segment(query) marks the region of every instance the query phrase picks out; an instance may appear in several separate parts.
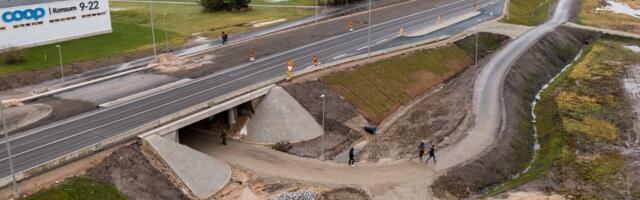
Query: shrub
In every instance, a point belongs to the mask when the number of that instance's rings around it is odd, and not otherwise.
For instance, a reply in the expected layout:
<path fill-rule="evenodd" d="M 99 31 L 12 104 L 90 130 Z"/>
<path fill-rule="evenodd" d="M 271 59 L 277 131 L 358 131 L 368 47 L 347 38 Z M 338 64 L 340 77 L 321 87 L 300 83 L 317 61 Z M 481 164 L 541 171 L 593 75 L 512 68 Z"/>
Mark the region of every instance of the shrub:
<path fill-rule="evenodd" d="M 6 65 L 7 64 L 21 64 L 26 62 L 26 54 L 24 49 L 20 49 L 15 47 L 12 47 L 3 52 L 3 59 Z"/>
<path fill-rule="evenodd" d="M 292 146 L 289 142 L 285 141 L 282 141 L 277 143 L 271 147 L 275 150 L 283 152 L 288 152 L 292 147 Z"/>
<path fill-rule="evenodd" d="M 249 6 L 250 0 L 200 0 L 200 4 L 204 8 L 206 12 L 212 12 L 228 10 L 230 11 L 233 10 L 248 10 Z"/>

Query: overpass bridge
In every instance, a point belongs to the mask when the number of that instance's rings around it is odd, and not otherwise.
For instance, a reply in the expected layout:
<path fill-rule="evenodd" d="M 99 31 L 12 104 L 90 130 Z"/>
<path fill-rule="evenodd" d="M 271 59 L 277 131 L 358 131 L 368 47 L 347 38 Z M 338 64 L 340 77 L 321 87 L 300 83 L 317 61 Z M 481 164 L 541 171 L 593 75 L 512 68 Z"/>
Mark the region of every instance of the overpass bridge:
<path fill-rule="evenodd" d="M 100 109 L 11 136 L 12 156 L 18 179 L 22 179 L 120 142 L 133 139 L 138 135 L 148 132 L 160 134 L 168 134 L 199 119 L 222 112 L 234 113 L 233 109 L 238 105 L 248 102 L 265 94 L 269 86 L 283 80 L 286 69 L 287 60 L 292 59 L 296 62 L 295 74 L 305 73 L 342 63 L 365 58 L 434 41 L 445 36 L 461 32 L 483 21 L 494 19 L 502 12 L 503 0 L 478 0 L 481 14 L 443 29 L 422 36 L 410 37 L 397 37 L 401 26 L 407 31 L 416 31 L 434 25 L 439 15 L 445 20 L 472 13 L 472 0 L 461 0 L 431 9 L 372 25 L 370 38 L 367 29 L 354 30 L 320 41 L 300 47 L 215 73 L 191 82 L 187 84 L 112 107 Z M 7 152 L 3 147 L 0 151 L 0 178 L 0 185 L 6 185 L 11 181 Z M 322 66 L 311 67 L 312 56 L 319 56 Z M 367 54 L 369 47 L 372 52 Z"/>

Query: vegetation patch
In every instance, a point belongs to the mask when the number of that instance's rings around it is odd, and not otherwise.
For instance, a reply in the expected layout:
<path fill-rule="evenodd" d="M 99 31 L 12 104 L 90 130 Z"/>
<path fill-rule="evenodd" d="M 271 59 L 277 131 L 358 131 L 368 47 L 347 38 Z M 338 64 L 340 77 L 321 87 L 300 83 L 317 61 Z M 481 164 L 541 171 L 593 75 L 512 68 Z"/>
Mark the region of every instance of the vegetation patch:
<path fill-rule="evenodd" d="M 580 0 L 580 9 L 577 15 L 577 23 L 584 25 L 593 26 L 629 32 L 640 34 L 640 18 L 636 18 L 628 15 L 610 12 L 608 11 L 597 11 L 598 8 L 602 8 L 606 6 L 606 2 L 601 0 Z M 634 0 L 625 0 L 623 1 L 619 1 L 637 9 L 640 9 L 638 6 L 640 1 Z"/>
<path fill-rule="evenodd" d="M 537 156 L 528 172 L 508 181 L 488 193 L 494 195 L 508 190 L 537 179 L 550 178 L 559 185 L 557 191 L 580 199 L 615 199 L 618 191 L 622 188 L 620 178 L 623 174 L 624 159 L 615 147 L 619 138 L 619 133 L 628 129 L 628 112 L 625 108 L 623 93 L 619 82 L 626 65 L 640 62 L 640 57 L 623 47 L 625 43 L 620 40 L 610 38 L 598 40 L 587 48 L 579 61 L 562 74 L 541 94 L 541 98 L 534 109 L 537 119 L 538 140 L 541 146 Z M 554 172 L 553 176 L 548 176 L 550 170 Z"/>
<path fill-rule="evenodd" d="M 381 122 L 385 117 L 416 96 L 425 92 L 434 86 L 453 77 L 467 66 L 474 65 L 475 46 L 469 44 L 475 43 L 475 37 L 471 36 L 454 44 L 438 48 L 418 51 L 409 55 L 403 55 L 375 62 L 346 71 L 337 72 L 321 78 L 329 87 L 355 106 L 370 120 L 375 123 Z M 480 37 L 480 57 L 494 51 L 506 38 L 501 36 L 482 33 Z"/>
<path fill-rule="evenodd" d="M 550 8 L 549 7 L 553 0 L 510 0 L 508 6 L 508 18 L 505 18 L 501 21 L 508 23 L 524 25 L 530 26 L 534 26 L 542 23 L 548 19 L 549 13 Z"/>
<path fill-rule="evenodd" d="M 25 198 L 21 198 L 24 200 L 82 200 L 86 199 L 103 200 L 126 200 L 128 198 L 119 192 L 115 187 L 98 181 L 90 177 L 84 176 L 70 178 L 61 184 L 50 189 L 44 190 L 31 195 Z"/>

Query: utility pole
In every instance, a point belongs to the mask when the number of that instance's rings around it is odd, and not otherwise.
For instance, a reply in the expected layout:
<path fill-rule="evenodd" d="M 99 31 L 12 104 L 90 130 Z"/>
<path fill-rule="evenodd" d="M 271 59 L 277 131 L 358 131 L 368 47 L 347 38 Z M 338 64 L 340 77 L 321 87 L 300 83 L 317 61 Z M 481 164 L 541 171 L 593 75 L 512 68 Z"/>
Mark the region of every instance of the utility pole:
<path fill-rule="evenodd" d="M 65 80 L 63 65 L 61 49 L 61 45 L 59 44 L 55 46 L 57 47 L 55 48 L 58 48 L 59 54 L 59 62 L 61 74 L 62 81 L 64 84 Z"/>
<path fill-rule="evenodd" d="M 369 0 L 369 5 L 368 22 L 368 43 L 367 47 L 368 49 L 367 58 L 367 62 L 370 62 L 371 52 L 371 28 L 372 20 L 371 22 L 372 8 L 372 2 L 373 1 Z"/>
<path fill-rule="evenodd" d="M 319 22 L 318 21 L 318 1 L 320 0 L 315 0 L 315 23 Z"/>
<path fill-rule="evenodd" d="M 154 23 L 153 10 L 152 1 L 149 1 L 149 8 L 151 24 L 152 35 L 153 49 L 154 57 L 158 56 L 157 55 L 156 43 L 155 36 L 155 30 Z"/>
<path fill-rule="evenodd" d="M 320 156 L 322 156 L 324 153 L 324 144 L 325 126 L 325 94 L 323 94 L 319 97 L 322 99 L 322 129 L 323 133 L 321 139 L 321 152 Z"/>
<path fill-rule="evenodd" d="M 165 13 L 167 12 L 163 13 L 163 22 L 165 37 L 166 48 L 166 52 L 168 53 L 170 52 L 170 48 L 169 43 L 167 30 L 168 28 L 166 24 L 166 17 L 167 13 Z"/>
<path fill-rule="evenodd" d="M 9 138 L 8 134 L 8 128 L 6 124 L 6 121 L 4 111 L 4 106 L 1 102 L 3 101 L 0 101 L 0 115 L 2 122 L 5 141 L 7 151 L 10 170 L 12 177 L 13 191 L 14 197 L 18 197 L 18 190 L 17 185 L 14 168 L 13 163 L 11 150 Z"/>

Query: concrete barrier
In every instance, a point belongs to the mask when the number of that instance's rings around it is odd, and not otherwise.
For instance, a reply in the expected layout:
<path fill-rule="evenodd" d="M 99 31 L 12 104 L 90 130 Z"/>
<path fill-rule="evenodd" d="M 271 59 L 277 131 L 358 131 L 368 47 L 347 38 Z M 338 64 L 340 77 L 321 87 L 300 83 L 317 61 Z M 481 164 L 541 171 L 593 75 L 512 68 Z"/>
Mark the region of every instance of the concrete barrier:
<path fill-rule="evenodd" d="M 426 35 L 433 32 L 437 31 L 450 26 L 480 15 L 482 13 L 478 11 L 474 11 L 474 12 L 469 13 L 446 20 L 442 23 L 438 24 L 434 26 L 428 26 L 427 28 L 421 29 L 414 31 L 409 32 L 405 34 L 408 37 L 414 37 Z"/>

